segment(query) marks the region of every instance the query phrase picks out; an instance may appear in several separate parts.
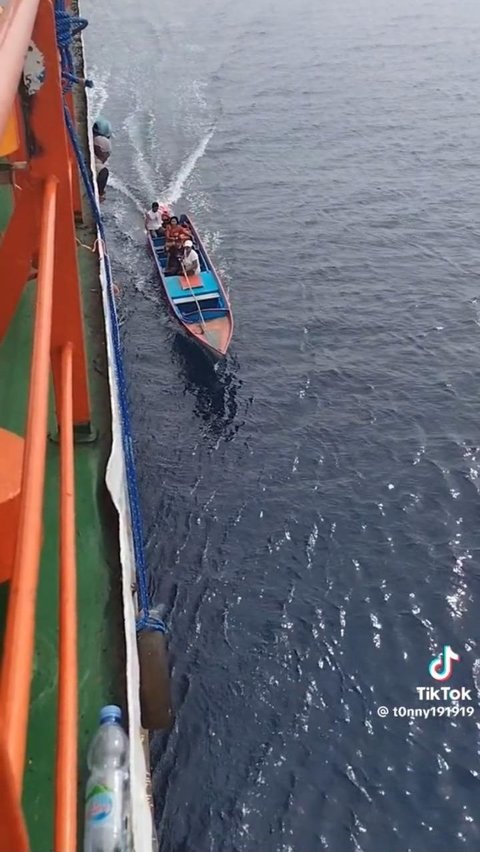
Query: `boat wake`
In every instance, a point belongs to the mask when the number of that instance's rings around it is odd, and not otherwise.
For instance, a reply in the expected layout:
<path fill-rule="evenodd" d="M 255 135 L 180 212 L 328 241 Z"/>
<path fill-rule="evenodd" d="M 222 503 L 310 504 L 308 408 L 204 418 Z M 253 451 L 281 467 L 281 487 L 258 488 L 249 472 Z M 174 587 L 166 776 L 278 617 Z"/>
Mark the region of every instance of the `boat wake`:
<path fill-rule="evenodd" d="M 174 204 L 181 198 L 186 183 L 193 172 L 198 161 L 204 154 L 216 128 L 212 127 L 204 136 L 200 141 L 196 147 L 183 162 L 178 171 L 167 187 L 160 195 L 159 202 L 169 206 Z M 137 210 L 143 213 L 145 206 L 136 196 L 121 178 L 115 173 L 111 172 L 109 182 L 110 186 L 133 203 Z"/>
<path fill-rule="evenodd" d="M 200 141 L 192 153 L 184 161 L 177 174 L 171 182 L 166 191 L 162 194 L 160 202 L 169 205 L 175 204 L 181 198 L 185 184 L 192 173 L 199 159 L 204 155 L 208 145 L 215 131 L 215 126 L 213 126 Z"/>
<path fill-rule="evenodd" d="M 123 234 L 133 238 L 134 246 L 127 246 L 129 255 L 132 248 L 136 251 L 138 245 L 144 238 L 143 214 L 146 208 L 155 198 L 155 194 L 151 194 L 150 198 L 145 194 L 143 200 L 139 195 L 145 182 L 145 178 L 148 160 L 142 157 L 142 175 L 136 174 L 130 180 L 126 180 L 117 172 L 110 172 L 109 189 L 113 190 L 115 203 L 111 209 L 114 222 L 117 227 Z M 184 194 L 185 187 L 199 160 L 204 154 L 215 130 L 214 124 L 203 136 L 194 149 L 182 162 L 170 181 L 157 197 L 159 202 L 168 206 L 174 205 Z M 151 187 L 158 181 L 162 183 L 161 176 L 151 173 Z M 218 238 L 213 237 L 213 243 L 217 242 Z"/>
<path fill-rule="evenodd" d="M 94 64 L 89 70 L 91 76 L 94 80 L 95 84 L 93 88 L 87 88 L 86 91 L 89 104 L 90 114 L 94 121 L 102 112 L 109 96 L 109 90 L 108 88 L 111 76 L 110 71 L 103 71 Z"/>
<path fill-rule="evenodd" d="M 138 210 L 139 212 L 144 213 L 145 206 L 132 192 L 117 174 L 111 172 L 109 178 L 109 186 L 118 191 L 122 195 L 130 200 Z"/>

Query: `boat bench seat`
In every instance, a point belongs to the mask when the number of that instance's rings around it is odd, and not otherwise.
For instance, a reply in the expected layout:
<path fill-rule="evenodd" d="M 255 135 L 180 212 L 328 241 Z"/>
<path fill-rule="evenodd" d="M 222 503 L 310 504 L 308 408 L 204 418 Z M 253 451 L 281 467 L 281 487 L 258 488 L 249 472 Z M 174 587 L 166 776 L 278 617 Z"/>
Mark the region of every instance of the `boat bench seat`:
<path fill-rule="evenodd" d="M 187 304 L 189 303 L 195 306 L 197 302 L 200 303 L 204 301 L 214 302 L 217 294 L 209 294 L 199 295 L 195 294 L 196 302 L 193 298 L 191 294 L 185 296 L 182 298 L 177 298 L 173 301 L 175 305 Z M 209 306 L 213 307 L 214 305 Z"/>
<path fill-rule="evenodd" d="M 191 286 L 196 297 L 202 297 L 208 295 L 210 298 L 216 295 L 220 295 L 218 285 L 213 274 L 209 271 L 200 273 L 201 286 Z M 178 276 L 168 276 L 165 280 L 169 295 L 172 300 L 176 302 L 180 299 L 184 302 L 188 301 L 192 298 L 189 289 L 182 287 L 182 279 Z"/>

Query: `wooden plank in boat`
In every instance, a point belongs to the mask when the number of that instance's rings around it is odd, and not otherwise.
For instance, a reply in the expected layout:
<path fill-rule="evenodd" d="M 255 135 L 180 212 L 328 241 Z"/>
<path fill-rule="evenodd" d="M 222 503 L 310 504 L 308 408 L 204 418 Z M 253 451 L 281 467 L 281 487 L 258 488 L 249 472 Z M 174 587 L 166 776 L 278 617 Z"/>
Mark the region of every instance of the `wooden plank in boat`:
<path fill-rule="evenodd" d="M 200 275 L 194 275 L 192 276 L 179 276 L 182 290 L 187 290 L 191 289 L 200 288 L 204 285 Z"/>

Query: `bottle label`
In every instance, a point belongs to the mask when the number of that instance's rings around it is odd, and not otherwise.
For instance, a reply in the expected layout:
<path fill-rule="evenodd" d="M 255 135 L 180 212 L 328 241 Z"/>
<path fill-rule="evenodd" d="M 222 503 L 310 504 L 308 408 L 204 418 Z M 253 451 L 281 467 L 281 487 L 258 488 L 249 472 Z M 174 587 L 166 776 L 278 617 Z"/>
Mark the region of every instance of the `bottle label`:
<path fill-rule="evenodd" d="M 109 788 L 103 785 L 95 784 L 88 793 L 86 799 L 86 817 L 87 821 L 97 824 L 103 824 L 107 822 L 113 810 L 113 791 Z"/>

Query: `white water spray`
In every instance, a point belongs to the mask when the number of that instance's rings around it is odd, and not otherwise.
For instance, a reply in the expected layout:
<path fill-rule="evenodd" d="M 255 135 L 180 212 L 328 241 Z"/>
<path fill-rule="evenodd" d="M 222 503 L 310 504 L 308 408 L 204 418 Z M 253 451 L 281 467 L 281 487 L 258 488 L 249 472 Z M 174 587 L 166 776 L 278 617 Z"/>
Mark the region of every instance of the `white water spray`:
<path fill-rule="evenodd" d="M 192 173 L 198 161 L 204 154 L 216 128 L 212 127 L 198 144 L 192 153 L 186 159 L 180 168 L 177 174 L 161 197 L 160 202 L 169 205 L 173 205 L 181 198 L 185 184 Z"/>

